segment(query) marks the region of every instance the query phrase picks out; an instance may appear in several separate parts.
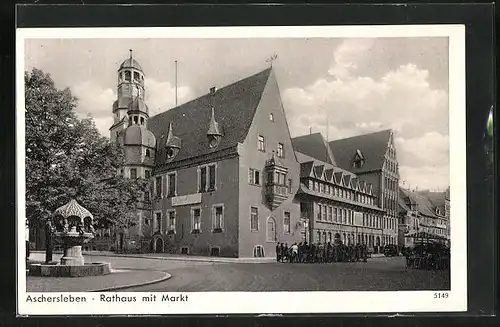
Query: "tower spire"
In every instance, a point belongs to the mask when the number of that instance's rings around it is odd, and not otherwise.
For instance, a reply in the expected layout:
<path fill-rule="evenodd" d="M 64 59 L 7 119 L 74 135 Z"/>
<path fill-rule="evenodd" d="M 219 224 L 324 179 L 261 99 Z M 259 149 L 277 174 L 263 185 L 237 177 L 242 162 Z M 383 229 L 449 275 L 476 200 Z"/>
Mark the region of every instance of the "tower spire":
<path fill-rule="evenodd" d="M 132 62 L 132 54 L 133 50 L 131 49 L 129 49 L 129 55 L 131 64 Z"/>

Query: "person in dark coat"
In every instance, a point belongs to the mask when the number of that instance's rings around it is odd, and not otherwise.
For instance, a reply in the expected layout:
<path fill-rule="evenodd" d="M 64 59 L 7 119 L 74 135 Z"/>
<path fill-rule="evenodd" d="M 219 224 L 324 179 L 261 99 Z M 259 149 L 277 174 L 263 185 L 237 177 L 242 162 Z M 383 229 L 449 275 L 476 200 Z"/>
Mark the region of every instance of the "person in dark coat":
<path fill-rule="evenodd" d="M 281 256 L 281 244 L 279 241 L 276 246 L 276 261 L 279 262 L 280 262 Z"/>
<path fill-rule="evenodd" d="M 288 261 L 290 256 L 289 255 L 289 248 L 287 243 L 286 242 L 282 253 L 282 261 L 288 260 L 286 261 Z"/>

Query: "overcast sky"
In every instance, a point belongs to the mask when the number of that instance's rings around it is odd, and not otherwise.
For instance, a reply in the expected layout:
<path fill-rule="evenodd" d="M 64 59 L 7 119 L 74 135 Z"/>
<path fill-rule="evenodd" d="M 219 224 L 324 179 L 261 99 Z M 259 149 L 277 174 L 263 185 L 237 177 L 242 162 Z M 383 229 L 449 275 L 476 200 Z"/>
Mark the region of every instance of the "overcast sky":
<path fill-rule="evenodd" d="M 174 62 L 178 60 L 179 103 L 204 95 L 213 86 L 221 87 L 267 68 L 266 58 L 275 53 L 279 56 L 273 65 L 278 82 L 292 137 L 309 133 L 309 127 L 314 132 L 321 132 L 331 140 L 391 128 L 395 131 L 397 151 L 401 177 L 411 188 L 426 189 L 445 189 L 449 184 L 448 53 L 448 38 L 407 38 L 347 39 L 337 38 L 277 39 L 39 39 L 26 41 L 26 69 L 38 68 L 51 74 L 58 88 L 69 87 L 79 99 L 78 112 L 81 116 L 91 115 L 102 134 L 108 136 L 112 121 L 112 104 L 116 97 L 117 70 L 121 62 L 129 57 L 129 49 L 133 49 L 133 56 L 141 64 L 146 76 L 146 100 L 152 115 L 171 108 L 175 101 L 174 83 L 175 79 Z"/>

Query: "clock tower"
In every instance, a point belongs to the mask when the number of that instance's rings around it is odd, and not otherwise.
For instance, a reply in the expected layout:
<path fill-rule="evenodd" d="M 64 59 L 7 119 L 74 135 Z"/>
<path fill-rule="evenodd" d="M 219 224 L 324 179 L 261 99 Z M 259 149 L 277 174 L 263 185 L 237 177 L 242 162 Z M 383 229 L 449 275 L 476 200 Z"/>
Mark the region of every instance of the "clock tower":
<path fill-rule="evenodd" d="M 148 112 L 147 107 L 144 103 L 145 94 L 144 77 L 144 72 L 139 64 L 132 56 L 132 51 L 131 49 L 129 58 L 122 62 L 117 73 L 117 100 L 114 102 L 112 111 L 114 119 L 113 124 L 110 129 L 110 137 L 112 141 L 118 140 L 118 134 L 128 126 L 134 124 L 138 124 L 145 125 L 148 117 Z"/>

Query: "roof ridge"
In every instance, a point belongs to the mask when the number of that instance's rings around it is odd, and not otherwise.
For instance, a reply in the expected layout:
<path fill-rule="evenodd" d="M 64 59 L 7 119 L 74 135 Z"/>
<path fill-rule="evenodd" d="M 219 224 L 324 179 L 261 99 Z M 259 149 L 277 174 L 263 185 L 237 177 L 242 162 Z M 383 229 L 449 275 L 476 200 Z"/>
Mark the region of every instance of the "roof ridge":
<path fill-rule="evenodd" d="M 268 68 L 266 69 L 261 71 L 257 73 L 252 75 L 233 82 L 233 83 L 228 84 L 218 89 L 217 92 L 220 92 L 226 89 L 239 83 L 243 83 L 243 82 L 256 77 L 261 74 L 264 74 L 265 72 L 269 72 L 267 79 L 270 75 L 270 70 L 271 72 L 272 68 Z M 150 118 L 159 116 L 164 114 L 167 112 L 178 109 L 182 107 L 198 100 L 206 96 L 210 95 L 210 93 L 209 92 L 201 95 L 177 106 L 163 111 L 151 117 Z"/>
<path fill-rule="evenodd" d="M 357 135 L 348 137 L 335 140 L 330 141 L 327 143 L 332 144 L 330 143 L 346 140 L 361 137 L 374 135 L 375 134 L 381 134 L 386 132 L 390 132 L 393 130 L 391 129 L 386 129 L 382 130 L 374 132 L 362 134 Z"/>

